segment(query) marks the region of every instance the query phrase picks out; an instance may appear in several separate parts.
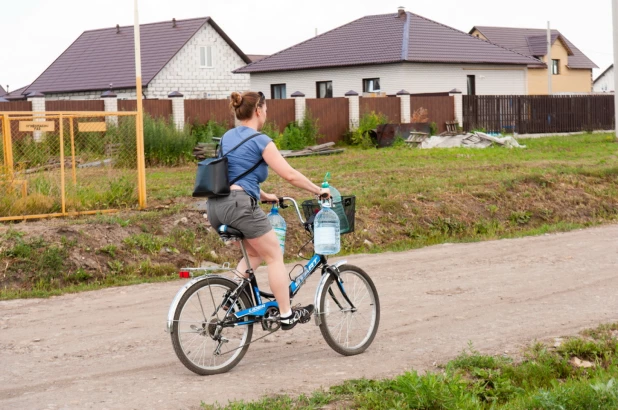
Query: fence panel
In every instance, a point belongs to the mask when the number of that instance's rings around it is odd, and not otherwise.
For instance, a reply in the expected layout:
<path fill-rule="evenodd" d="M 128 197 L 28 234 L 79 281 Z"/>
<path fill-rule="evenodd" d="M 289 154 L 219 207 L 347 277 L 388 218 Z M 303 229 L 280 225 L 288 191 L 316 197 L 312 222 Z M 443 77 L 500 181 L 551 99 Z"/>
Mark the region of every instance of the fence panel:
<path fill-rule="evenodd" d="M 218 100 L 212 100 L 203 99 L 199 100 L 185 100 L 185 121 L 191 124 L 195 123 L 206 124 L 210 119 L 220 123 L 224 123 L 228 128 L 232 128 L 234 125 L 234 119 L 231 111 L 229 107 L 230 102 L 226 99 Z"/>
<path fill-rule="evenodd" d="M 438 128 L 438 133 L 446 131 L 446 122 L 455 120 L 455 111 L 454 97 L 446 95 L 447 96 L 419 96 L 415 95 L 410 97 L 411 99 L 411 118 L 415 111 L 421 107 L 427 109 L 428 112 L 429 122 L 435 122 Z"/>
<path fill-rule="evenodd" d="M 138 206 L 138 180 L 136 139 L 134 113 L 127 113 L 120 116 L 131 118 L 131 121 L 125 121 L 126 126 L 107 127 L 105 112 L 79 113 L 67 113 L 25 116 L 20 114 L 10 114 L 3 128 L 2 151 L 3 171 L 0 175 L 0 221 L 30 219 L 48 216 L 61 216 L 83 213 L 108 212 L 120 208 Z M 107 119 L 112 121 L 116 116 Z"/>
<path fill-rule="evenodd" d="M 32 111 L 32 103 L 29 101 L 11 101 L 9 102 L 0 102 L 0 112 L 17 111 Z"/>
<path fill-rule="evenodd" d="M 101 100 L 52 100 L 45 102 L 45 107 L 47 111 L 71 111 L 75 112 L 86 111 L 104 111 L 104 102 Z"/>
<path fill-rule="evenodd" d="M 169 119 L 173 116 L 172 105 L 172 100 L 164 100 L 144 99 L 142 102 L 144 112 L 153 118 L 158 118 Z M 128 111 L 135 112 L 137 109 L 137 100 L 118 100 L 118 111 Z"/>
<path fill-rule="evenodd" d="M 349 105 L 348 100 L 344 97 L 339 98 L 306 99 L 306 107 L 314 119 L 318 119 L 319 133 L 324 136 L 317 143 L 335 142 L 342 141 L 344 134 L 348 131 L 349 125 Z"/>
<path fill-rule="evenodd" d="M 267 113 L 267 121 L 275 123 L 280 132 L 283 132 L 287 125 L 295 120 L 295 99 L 271 99 L 266 101 L 268 110 Z"/>
<path fill-rule="evenodd" d="M 466 131 L 481 128 L 489 132 L 546 133 L 576 132 L 592 130 L 605 130 L 614 128 L 614 101 L 613 96 L 597 95 L 559 95 L 555 96 L 463 96 L 464 127 Z"/>
<path fill-rule="evenodd" d="M 385 115 L 387 118 L 389 123 L 401 123 L 401 115 L 400 98 L 394 97 L 359 97 L 359 114 L 361 118 L 366 114 L 373 112 Z"/>

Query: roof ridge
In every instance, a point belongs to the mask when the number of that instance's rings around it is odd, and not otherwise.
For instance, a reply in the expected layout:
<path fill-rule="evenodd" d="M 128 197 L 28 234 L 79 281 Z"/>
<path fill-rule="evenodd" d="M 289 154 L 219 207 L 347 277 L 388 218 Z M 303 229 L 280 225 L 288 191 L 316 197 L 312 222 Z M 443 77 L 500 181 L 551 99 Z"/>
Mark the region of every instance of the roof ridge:
<path fill-rule="evenodd" d="M 483 41 L 505 50 L 514 53 L 531 60 L 535 62 L 545 64 L 537 59 L 520 53 L 499 45 L 487 40 L 482 39 L 478 37 L 473 36 L 469 33 L 451 27 L 444 24 L 416 14 L 409 12 L 412 14 L 420 18 L 425 20 L 439 25 L 457 32 L 468 36 L 476 40 Z M 479 26 L 474 26 L 477 27 Z"/>
<path fill-rule="evenodd" d="M 201 17 L 184 19 L 176 20 L 177 23 L 182 22 L 198 20 L 206 19 L 207 21 L 211 17 L 207 16 L 205 17 Z M 82 33 L 101 31 L 114 29 L 118 28 L 115 26 L 111 27 L 108 27 L 96 29 L 86 30 Z M 173 20 L 165 20 L 163 21 L 147 23 L 140 23 L 140 27 L 170 22 Z M 117 27 L 119 28 L 130 28 L 134 27 L 134 24 L 129 24 L 131 25 L 127 25 L 119 26 Z"/>
<path fill-rule="evenodd" d="M 272 57 L 274 57 L 282 53 L 309 42 L 347 26 L 364 19 L 369 18 L 367 17 L 383 16 L 391 14 L 394 15 L 394 13 L 390 13 L 388 14 L 379 14 L 367 16 L 364 16 L 345 24 L 334 28 L 330 30 L 301 42 L 279 51 L 273 54 L 268 55 L 267 57 L 261 60 L 253 62 L 245 66 L 241 67 L 237 70 L 249 68 L 255 64 L 260 64 L 267 61 Z M 235 72 L 236 70 L 232 71 Z"/>

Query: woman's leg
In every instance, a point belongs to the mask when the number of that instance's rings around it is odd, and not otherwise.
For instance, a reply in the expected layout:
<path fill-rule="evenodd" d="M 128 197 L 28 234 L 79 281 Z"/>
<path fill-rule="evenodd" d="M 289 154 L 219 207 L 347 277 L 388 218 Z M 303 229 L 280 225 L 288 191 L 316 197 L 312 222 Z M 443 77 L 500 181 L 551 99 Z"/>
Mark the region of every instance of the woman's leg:
<path fill-rule="evenodd" d="M 261 264 L 263 260 L 259 254 L 251 245 L 246 239 L 244 243 L 247 254 L 248 255 L 251 268 L 255 271 Z M 237 271 L 246 277 L 245 273 L 247 272 L 248 266 L 244 258 L 244 256 L 240 261 L 237 267 Z"/>
<path fill-rule="evenodd" d="M 289 293 L 289 281 L 283 260 L 283 255 L 277 238 L 273 230 L 272 230 L 260 237 L 251 239 L 244 239 L 248 244 L 267 265 L 268 277 L 271 290 L 275 297 L 279 306 L 280 312 L 291 312 Z M 257 268 L 257 265 L 253 266 L 253 259 L 251 255 L 250 258 L 253 269 Z M 240 261 L 239 267 L 243 267 L 243 260 Z"/>

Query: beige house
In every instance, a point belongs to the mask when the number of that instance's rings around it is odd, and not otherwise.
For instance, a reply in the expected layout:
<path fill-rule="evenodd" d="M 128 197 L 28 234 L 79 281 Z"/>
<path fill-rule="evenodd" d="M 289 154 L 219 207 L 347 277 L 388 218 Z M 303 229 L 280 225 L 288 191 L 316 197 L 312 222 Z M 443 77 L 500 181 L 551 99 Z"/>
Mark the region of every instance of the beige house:
<path fill-rule="evenodd" d="M 524 55 L 533 57 L 544 62 L 545 66 L 538 66 L 529 65 L 528 70 L 528 94 L 533 95 L 548 94 L 548 75 L 547 70 L 552 69 L 552 94 L 588 93 L 592 92 L 593 84 L 592 69 L 598 67 L 557 30 L 552 30 L 551 39 L 551 61 L 548 68 L 547 53 L 547 30 L 539 29 L 475 26 L 469 33 L 474 36 L 485 40 Z"/>

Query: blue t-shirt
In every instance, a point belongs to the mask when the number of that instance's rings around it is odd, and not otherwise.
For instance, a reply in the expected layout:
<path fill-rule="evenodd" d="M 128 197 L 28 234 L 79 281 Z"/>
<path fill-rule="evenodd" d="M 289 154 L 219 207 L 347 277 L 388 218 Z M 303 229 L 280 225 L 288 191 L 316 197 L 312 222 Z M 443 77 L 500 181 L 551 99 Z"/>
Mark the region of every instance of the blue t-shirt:
<path fill-rule="evenodd" d="M 273 140 L 265 134 L 261 134 L 246 142 L 228 155 L 228 170 L 229 180 L 232 181 L 237 177 L 254 166 L 258 161 L 262 159 L 262 154 L 267 145 Z M 263 161 L 258 167 L 238 181 L 233 183 L 243 188 L 248 194 L 257 199 L 260 199 L 260 184 L 265 181 L 268 175 L 268 165 Z M 244 126 L 239 126 L 226 132 L 221 140 L 222 154 L 225 154 L 248 137 L 256 133 L 254 129 Z"/>

